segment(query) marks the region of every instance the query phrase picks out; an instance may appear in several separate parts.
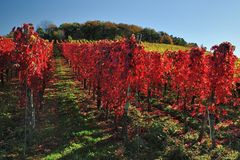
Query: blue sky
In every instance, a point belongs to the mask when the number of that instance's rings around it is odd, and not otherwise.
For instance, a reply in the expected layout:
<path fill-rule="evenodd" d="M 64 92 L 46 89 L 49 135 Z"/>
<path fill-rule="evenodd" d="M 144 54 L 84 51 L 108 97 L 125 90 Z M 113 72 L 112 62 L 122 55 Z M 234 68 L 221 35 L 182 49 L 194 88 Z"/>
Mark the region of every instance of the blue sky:
<path fill-rule="evenodd" d="M 218 44 L 224 41 L 229 41 L 237 47 L 235 54 L 240 57 L 240 4 L 239 0 L 167 0 L 37 0 L 0 0 L 0 35 L 5 35 L 10 31 L 12 27 L 21 25 L 23 23 L 29 22 L 38 25 L 41 21 L 48 20 L 54 22 L 57 26 L 64 22 L 84 22 L 90 20 L 95 20 L 110 21 L 118 23 L 122 23 L 135 24 L 140 26 L 153 28 L 158 31 L 164 31 L 175 36 L 183 37 L 187 42 L 195 42 L 201 45 L 207 46 L 208 50 L 213 44 Z"/>

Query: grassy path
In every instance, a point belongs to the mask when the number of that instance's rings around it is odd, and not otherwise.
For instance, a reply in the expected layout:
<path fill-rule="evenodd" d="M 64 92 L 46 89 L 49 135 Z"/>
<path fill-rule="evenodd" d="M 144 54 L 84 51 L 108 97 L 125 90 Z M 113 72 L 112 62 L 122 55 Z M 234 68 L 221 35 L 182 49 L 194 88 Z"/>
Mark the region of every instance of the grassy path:
<path fill-rule="evenodd" d="M 56 71 L 54 75 L 54 79 L 47 89 L 45 94 L 46 106 L 40 117 L 40 124 L 37 135 L 40 135 L 38 139 L 39 144 L 35 146 L 35 151 L 37 151 L 37 155 L 31 158 L 39 158 L 39 154 L 42 159 L 50 160 L 55 159 L 109 159 L 115 148 L 114 143 L 105 143 L 111 141 L 111 135 L 105 132 L 104 128 L 98 124 L 95 118 L 98 115 L 95 111 L 95 107 L 90 108 L 94 104 L 83 90 L 81 90 L 82 87 L 80 83 L 74 79 L 70 69 L 66 63 L 62 58 L 56 58 Z M 87 107 L 91 110 L 86 111 Z"/>

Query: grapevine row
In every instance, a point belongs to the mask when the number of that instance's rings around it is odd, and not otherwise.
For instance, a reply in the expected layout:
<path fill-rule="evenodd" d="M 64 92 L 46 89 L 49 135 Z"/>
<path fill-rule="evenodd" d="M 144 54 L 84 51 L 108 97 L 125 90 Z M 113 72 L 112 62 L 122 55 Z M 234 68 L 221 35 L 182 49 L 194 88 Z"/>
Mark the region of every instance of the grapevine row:
<path fill-rule="evenodd" d="M 0 37 L 0 71 L 2 84 L 4 81 L 3 75 L 8 71 L 6 70 L 13 69 L 17 71 L 20 87 L 20 107 L 25 108 L 25 135 L 24 142 L 25 140 L 24 151 L 24 155 L 27 146 L 31 144 L 36 120 L 35 116 L 38 111 L 43 105 L 43 96 L 46 85 L 46 83 L 50 80 L 53 67 L 52 66 L 52 53 L 53 43 L 47 41 L 39 37 L 39 36 L 34 30 L 33 26 L 30 24 L 25 24 L 21 27 L 15 28 L 13 30 L 13 39 L 9 39 Z"/>
<path fill-rule="evenodd" d="M 212 53 L 206 52 L 205 48 L 193 48 L 187 51 L 168 51 L 161 53 L 145 51 L 143 47 L 135 40 L 133 35 L 129 40 L 125 39 L 114 41 L 109 41 L 105 40 L 89 43 L 62 43 L 61 45 L 64 57 L 69 61 L 78 79 L 83 81 L 85 88 L 88 83 L 88 89 L 92 90 L 93 96 L 97 95 L 97 105 L 99 109 L 102 108 L 108 111 L 114 111 L 115 115 L 119 117 L 127 115 L 128 106 L 134 103 L 137 107 L 141 106 L 141 96 L 148 98 L 148 109 L 151 110 L 151 98 L 154 97 L 158 99 L 166 100 L 170 97 L 172 108 L 183 112 L 194 117 L 204 119 L 209 118 L 212 142 L 214 147 L 215 143 L 214 134 L 214 124 L 215 118 L 219 118 L 219 116 L 227 114 L 226 106 L 231 107 L 239 104 L 238 86 L 239 78 L 238 79 L 239 70 L 237 66 L 237 57 L 233 54 L 234 48 L 230 43 L 224 42 L 218 45 L 212 47 Z"/>

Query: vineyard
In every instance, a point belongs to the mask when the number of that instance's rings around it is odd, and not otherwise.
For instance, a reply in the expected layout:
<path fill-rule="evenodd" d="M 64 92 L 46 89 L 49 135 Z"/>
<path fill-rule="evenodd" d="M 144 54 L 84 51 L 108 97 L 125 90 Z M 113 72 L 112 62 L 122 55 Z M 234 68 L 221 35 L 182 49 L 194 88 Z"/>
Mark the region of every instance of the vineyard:
<path fill-rule="evenodd" d="M 34 30 L 32 24 L 24 24 L 24 26 L 13 29 L 13 39 L 0 37 L 0 78 L 1 82 L 0 91 L 0 159 L 152 159 L 240 159 L 240 65 L 239 60 L 234 54 L 235 47 L 230 43 L 226 42 L 213 46 L 210 51 L 200 47 L 187 48 L 170 45 L 159 45 L 143 42 L 133 36 L 116 40 L 52 42 L 42 39 Z"/>

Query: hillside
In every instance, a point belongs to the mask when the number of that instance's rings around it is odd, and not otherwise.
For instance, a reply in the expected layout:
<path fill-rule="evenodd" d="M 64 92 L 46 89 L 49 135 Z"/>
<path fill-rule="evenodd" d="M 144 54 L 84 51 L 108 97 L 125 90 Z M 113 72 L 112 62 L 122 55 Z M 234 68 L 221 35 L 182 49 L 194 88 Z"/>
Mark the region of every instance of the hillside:
<path fill-rule="evenodd" d="M 188 47 L 176 45 L 166 44 L 154 43 L 144 42 L 142 43 L 146 50 L 149 51 L 156 51 L 161 53 L 167 50 L 175 51 L 182 50 L 186 50 L 190 48 Z"/>

